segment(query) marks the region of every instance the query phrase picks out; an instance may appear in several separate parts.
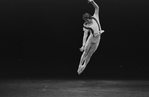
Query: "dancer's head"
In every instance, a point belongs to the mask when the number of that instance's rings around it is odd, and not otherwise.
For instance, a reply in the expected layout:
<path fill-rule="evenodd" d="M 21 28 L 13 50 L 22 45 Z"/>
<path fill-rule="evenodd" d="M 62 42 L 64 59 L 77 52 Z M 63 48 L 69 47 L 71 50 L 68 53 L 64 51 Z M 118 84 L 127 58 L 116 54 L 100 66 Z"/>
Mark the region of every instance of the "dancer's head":
<path fill-rule="evenodd" d="M 92 17 L 89 13 L 85 13 L 83 16 L 83 18 L 85 21 L 93 19 L 92 18 Z"/>
<path fill-rule="evenodd" d="M 89 13 L 85 13 L 83 16 L 83 20 L 85 21 L 84 25 L 91 25 L 92 23 L 92 17 Z"/>

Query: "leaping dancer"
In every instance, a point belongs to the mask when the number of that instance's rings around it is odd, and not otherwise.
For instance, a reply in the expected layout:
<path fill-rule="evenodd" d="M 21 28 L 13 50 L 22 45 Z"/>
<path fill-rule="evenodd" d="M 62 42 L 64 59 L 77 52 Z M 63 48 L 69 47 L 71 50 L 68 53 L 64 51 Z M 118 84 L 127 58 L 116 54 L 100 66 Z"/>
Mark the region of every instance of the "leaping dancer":
<path fill-rule="evenodd" d="M 92 17 L 90 14 L 86 13 L 83 15 L 83 18 L 85 22 L 83 25 L 84 36 L 83 37 L 83 43 L 81 48 L 80 49 L 81 53 L 82 51 L 83 53 L 81 57 L 78 69 L 77 71 L 79 75 L 80 74 L 83 72 L 87 65 L 93 53 L 96 51 L 100 41 L 101 35 L 101 34 L 105 31 L 101 29 L 101 27 L 99 19 L 99 6 L 93 1 L 95 0 L 88 0 L 88 3 L 90 3 L 94 6 L 95 10 L 94 14 L 93 15 Z M 89 33 L 90 35 L 87 34 Z"/>

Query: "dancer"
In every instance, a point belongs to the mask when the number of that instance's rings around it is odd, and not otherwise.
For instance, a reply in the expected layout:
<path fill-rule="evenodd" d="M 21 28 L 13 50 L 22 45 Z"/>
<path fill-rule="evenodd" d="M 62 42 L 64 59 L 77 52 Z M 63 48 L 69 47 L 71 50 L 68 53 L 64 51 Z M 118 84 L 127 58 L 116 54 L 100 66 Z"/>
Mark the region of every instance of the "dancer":
<path fill-rule="evenodd" d="M 101 35 L 101 34 L 105 31 L 101 29 L 101 27 L 99 19 L 99 6 L 93 1 L 95 0 L 88 0 L 88 2 L 92 4 L 94 6 L 95 10 L 94 14 L 93 15 L 92 17 L 90 14 L 86 13 L 83 15 L 83 20 L 86 22 L 82 25 L 84 26 L 83 28 L 84 34 L 83 38 L 82 47 L 80 49 L 81 53 L 82 51 L 83 53 L 81 57 L 78 69 L 77 71 L 79 75 L 80 74 L 83 72 L 87 65 L 93 53 L 96 51 L 99 44 Z M 87 34 L 89 33 L 90 35 Z"/>

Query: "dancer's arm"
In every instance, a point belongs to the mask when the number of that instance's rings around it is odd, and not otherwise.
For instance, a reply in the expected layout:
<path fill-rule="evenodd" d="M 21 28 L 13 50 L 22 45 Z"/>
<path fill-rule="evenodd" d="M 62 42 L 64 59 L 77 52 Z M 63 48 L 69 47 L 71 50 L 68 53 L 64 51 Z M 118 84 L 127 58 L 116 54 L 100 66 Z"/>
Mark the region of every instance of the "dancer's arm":
<path fill-rule="evenodd" d="M 98 14 L 99 12 L 99 6 L 93 1 L 95 0 L 87 0 L 94 6 L 95 10 L 95 14 Z"/>
<path fill-rule="evenodd" d="M 83 51 L 85 47 L 86 43 L 86 40 L 88 39 L 86 39 L 88 35 L 88 30 L 84 28 L 83 27 L 84 33 L 82 44 L 82 48 L 81 46 L 80 51 Z"/>
<path fill-rule="evenodd" d="M 103 34 L 104 30 L 102 30 L 99 20 L 99 6 L 93 1 L 95 0 L 88 0 L 91 4 L 92 2 L 93 7 L 94 5 L 95 11 L 93 17 L 96 19 L 99 25 L 99 30 L 101 34 L 102 32 Z"/>
<path fill-rule="evenodd" d="M 82 46 L 85 46 L 86 42 L 87 39 L 86 39 L 88 35 L 88 30 L 84 28 L 83 29 L 84 31 L 83 42 Z"/>

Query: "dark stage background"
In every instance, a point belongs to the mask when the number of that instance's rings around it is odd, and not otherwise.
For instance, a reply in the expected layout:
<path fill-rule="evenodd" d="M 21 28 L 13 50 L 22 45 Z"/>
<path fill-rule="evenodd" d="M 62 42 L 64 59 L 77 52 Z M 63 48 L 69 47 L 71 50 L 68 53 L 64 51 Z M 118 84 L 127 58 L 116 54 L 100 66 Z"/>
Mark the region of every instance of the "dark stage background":
<path fill-rule="evenodd" d="M 87 13 L 94 14 L 94 7 L 85 0 L 1 0 L 0 3 L 0 58 L 0 78 L 17 79 L 84 79 L 127 79 L 125 80 L 134 79 L 141 80 L 148 79 L 149 69 L 149 40 L 149 35 L 148 30 L 149 18 L 149 9 L 147 0 L 104 0 L 94 0 L 99 5 L 100 9 L 100 21 L 102 28 L 105 32 L 101 36 L 101 40 L 98 48 L 91 58 L 91 59 L 84 72 L 80 75 L 77 74 L 77 71 L 81 55 L 82 53 L 78 50 L 82 45 L 83 31 L 82 27 L 84 22 L 82 18 L 83 14 L 87 12 Z"/>

